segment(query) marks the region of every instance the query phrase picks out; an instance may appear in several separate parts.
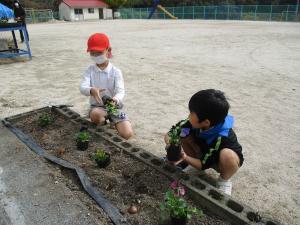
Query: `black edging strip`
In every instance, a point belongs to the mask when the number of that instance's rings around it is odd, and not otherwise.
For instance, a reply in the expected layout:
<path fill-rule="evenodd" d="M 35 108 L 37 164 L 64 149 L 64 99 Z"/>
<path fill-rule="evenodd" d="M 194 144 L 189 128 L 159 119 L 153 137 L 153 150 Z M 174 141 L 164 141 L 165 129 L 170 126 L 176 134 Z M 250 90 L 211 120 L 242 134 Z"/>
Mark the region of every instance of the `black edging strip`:
<path fill-rule="evenodd" d="M 85 191 L 92 197 L 105 212 L 109 217 L 113 223 L 113 224 L 118 225 L 131 225 L 127 221 L 125 217 L 122 216 L 117 208 L 109 201 L 104 197 L 102 193 L 94 188 L 88 178 L 84 171 L 80 168 L 64 160 L 48 154 L 45 150 L 40 147 L 30 138 L 20 130 L 14 126 L 6 119 L 2 120 L 4 125 L 8 128 L 24 143 L 33 151 L 40 156 L 65 168 L 75 170 Z"/>

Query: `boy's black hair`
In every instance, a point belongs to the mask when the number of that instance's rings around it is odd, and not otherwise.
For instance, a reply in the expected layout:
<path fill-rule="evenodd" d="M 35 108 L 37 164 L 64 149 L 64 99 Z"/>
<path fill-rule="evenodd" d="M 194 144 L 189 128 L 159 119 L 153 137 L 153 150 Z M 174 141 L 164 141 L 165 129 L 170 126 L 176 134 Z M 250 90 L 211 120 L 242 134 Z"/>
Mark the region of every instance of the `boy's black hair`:
<path fill-rule="evenodd" d="M 190 112 L 195 112 L 200 122 L 206 119 L 210 120 L 211 126 L 213 126 L 222 122 L 223 122 L 228 113 L 230 106 L 223 92 L 218 90 L 212 89 L 208 89 L 206 90 L 202 90 L 194 94 L 191 98 L 189 102 L 189 108 Z"/>

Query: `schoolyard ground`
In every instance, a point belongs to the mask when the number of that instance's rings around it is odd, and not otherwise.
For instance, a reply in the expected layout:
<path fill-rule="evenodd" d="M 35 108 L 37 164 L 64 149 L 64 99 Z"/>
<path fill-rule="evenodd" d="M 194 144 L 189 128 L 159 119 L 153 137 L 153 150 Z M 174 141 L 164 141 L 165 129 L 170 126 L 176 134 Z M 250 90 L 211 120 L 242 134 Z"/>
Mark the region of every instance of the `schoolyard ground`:
<path fill-rule="evenodd" d="M 245 163 L 233 178 L 233 197 L 260 211 L 266 212 L 286 224 L 298 224 L 300 220 L 300 109 L 299 103 L 300 95 L 300 23 L 292 23 L 235 21 L 167 20 L 117 20 L 113 21 L 96 21 L 69 23 L 61 22 L 28 25 L 32 52 L 34 57 L 31 61 L 21 60 L 17 62 L 0 64 L 0 114 L 1 118 L 52 104 L 73 104 L 75 110 L 86 115 L 88 99 L 79 93 L 79 84 L 83 71 L 92 63 L 86 51 L 86 42 L 89 36 L 96 32 L 105 32 L 110 38 L 114 56 L 112 62 L 122 70 L 125 81 L 126 93 L 125 104 L 136 134 L 132 142 L 159 156 L 164 155 L 163 136 L 171 125 L 188 116 L 188 101 L 192 94 L 202 89 L 215 88 L 225 92 L 230 101 L 231 107 L 230 113 L 235 116 L 235 129 L 244 152 Z"/>

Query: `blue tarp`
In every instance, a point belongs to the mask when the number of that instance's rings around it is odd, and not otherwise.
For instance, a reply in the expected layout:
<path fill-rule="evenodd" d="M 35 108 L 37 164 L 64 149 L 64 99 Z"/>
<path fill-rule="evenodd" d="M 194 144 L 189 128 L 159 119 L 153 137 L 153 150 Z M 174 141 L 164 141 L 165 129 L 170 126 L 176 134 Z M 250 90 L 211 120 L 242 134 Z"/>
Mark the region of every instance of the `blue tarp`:
<path fill-rule="evenodd" d="M 9 19 L 10 18 L 14 18 L 14 15 L 13 10 L 12 10 L 4 5 L 0 3 L 0 18 L 5 18 Z"/>

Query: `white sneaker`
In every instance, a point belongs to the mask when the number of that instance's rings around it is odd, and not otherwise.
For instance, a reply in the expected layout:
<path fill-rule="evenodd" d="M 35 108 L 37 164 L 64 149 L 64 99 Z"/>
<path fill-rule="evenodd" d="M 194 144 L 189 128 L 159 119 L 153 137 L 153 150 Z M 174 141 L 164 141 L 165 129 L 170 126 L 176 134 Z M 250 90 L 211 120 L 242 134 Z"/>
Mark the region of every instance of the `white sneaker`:
<path fill-rule="evenodd" d="M 225 193 L 225 194 L 230 195 L 231 195 L 232 187 L 232 182 L 229 180 L 225 180 L 220 177 L 219 178 L 217 182 L 217 185 L 218 189 Z"/>

